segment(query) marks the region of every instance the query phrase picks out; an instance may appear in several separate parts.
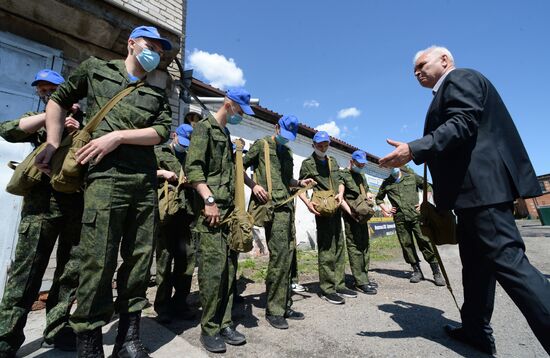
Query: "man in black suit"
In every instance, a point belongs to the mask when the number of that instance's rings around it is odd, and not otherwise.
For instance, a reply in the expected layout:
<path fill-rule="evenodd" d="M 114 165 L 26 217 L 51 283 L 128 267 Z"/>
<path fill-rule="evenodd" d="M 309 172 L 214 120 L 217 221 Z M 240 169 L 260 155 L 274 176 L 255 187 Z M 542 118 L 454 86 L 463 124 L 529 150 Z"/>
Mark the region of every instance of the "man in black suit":
<path fill-rule="evenodd" d="M 418 53 L 415 58 L 414 74 L 422 86 L 433 89 L 434 97 L 427 113 L 423 138 L 407 143 L 387 141 L 397 149 L 379 161 L 382 166 L 399 167 L 412 159 L 416 164 L 427 163 L 432 175 L 434 199 L 438 208 L 455 210 L 458 220 L 457 234 L 463 270 L 464 302 L 461 312 L 462 327 L 449 326 L 444 327 L 448 335 L 490 354 L 496 352 L 490 321 L 494 305 L 495 286 L 498 281 L 521 311 L 544 349 L 550 354 L 550 282 L 530 264 L 525 254 L 525 245 L 516 227 L 512 211 L 514 199 L 541 196 L 541 190 L 529 158 L 511 117 L 498 93 L 489 80 L 478 72 L 468 69 L 455 69 L 453 57 L 447 49 L 433 46 Z"/>

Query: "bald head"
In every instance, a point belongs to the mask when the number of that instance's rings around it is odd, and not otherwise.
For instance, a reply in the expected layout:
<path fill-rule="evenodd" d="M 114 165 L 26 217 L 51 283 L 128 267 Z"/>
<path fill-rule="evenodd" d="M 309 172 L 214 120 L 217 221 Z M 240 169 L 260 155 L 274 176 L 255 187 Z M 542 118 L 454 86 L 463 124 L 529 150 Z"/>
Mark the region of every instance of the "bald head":
<path fill-rule="evenodd" d="M 428 48 L 417 52 L 414 58 L 414 74 L 421 86 L 428 88 L 433 88 L 439 79 L 450 70 L 455 68 L 453 57 L 449 50 L 443 47 L 436 46 L 432 46 Z"/>

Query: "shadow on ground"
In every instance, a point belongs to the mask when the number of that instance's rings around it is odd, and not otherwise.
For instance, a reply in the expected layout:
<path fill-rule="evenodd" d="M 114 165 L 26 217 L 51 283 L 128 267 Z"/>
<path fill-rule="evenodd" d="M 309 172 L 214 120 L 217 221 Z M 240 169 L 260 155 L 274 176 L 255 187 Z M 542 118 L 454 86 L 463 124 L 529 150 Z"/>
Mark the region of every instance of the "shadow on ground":
<path fill-rule="evenodd" d="M 377 337 L 386 339 L 421 338 L 435 342 L 465 357 L 474 357 L 487 356 L 461 343 L 451 339 L 444 333 L 443 327 L 447 324 L 459 325 L 460 323 L 448 319 L 443 316 L 444 311 L 431 307 L 398 300 L 391 304 L 383 304 L 378 306 L 380 310 L 391 314 L 390 318 L 400 326 L 402 330 L 380 332 L 366 331 L 362 331 L 356 334 L 365 337 Z"/>

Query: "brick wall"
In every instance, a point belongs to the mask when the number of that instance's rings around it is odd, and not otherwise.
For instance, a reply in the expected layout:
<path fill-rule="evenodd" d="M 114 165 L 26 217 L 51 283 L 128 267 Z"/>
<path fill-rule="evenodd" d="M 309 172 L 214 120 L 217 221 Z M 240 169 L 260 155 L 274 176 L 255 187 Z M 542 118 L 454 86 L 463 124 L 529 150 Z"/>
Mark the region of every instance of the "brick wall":
<path fill-rule="evenodd" d="M 186 10 L 186 0 L 105 0 L 105 1 L 134 13 L 154 23 L 160 27 L 167 29 L 181 36 L 185 27 L 184 17 L 183 15 Z"/>

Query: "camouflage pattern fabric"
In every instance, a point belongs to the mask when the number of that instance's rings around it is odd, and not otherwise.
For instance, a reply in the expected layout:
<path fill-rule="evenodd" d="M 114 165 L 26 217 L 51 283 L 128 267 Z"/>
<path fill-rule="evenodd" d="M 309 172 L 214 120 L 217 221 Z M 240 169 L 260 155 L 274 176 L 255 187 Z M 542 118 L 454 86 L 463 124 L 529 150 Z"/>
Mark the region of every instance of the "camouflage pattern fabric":
<path fill-rule="evenodd" d="M 205 204 L 200 196 L 196 195 L 194 205 L 196 216 L 196 223 L 193 231 L 199 244 L 199 266 L 198 275 L 200 298 L 202 309 L 201 326 L 202 334 L 210 336 L 216 335 L 222 329 L 232 324 L 231 313 L 233 302 L 233 287 L 237 266 L 238 253 L 229 249 L 227 242 L 230 228 L 226 225 L 219 227 L 210 227 L 205 221 L 205 217 L 201 214 Z M 188 151 L 185 170 L 189 183 L 203 182 L 208 185 L 215 199 L 222 219 L 234 209 L 234 162 L 229 131 L 218 124 L 214 117 L 208 116 L 198 122 L 195 126 Z"/>

